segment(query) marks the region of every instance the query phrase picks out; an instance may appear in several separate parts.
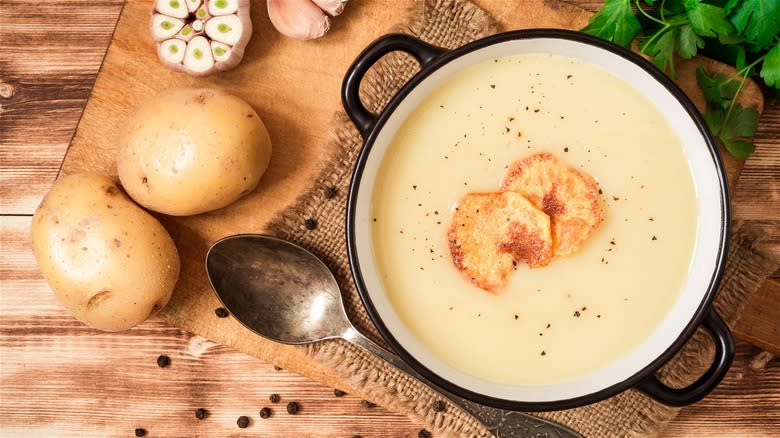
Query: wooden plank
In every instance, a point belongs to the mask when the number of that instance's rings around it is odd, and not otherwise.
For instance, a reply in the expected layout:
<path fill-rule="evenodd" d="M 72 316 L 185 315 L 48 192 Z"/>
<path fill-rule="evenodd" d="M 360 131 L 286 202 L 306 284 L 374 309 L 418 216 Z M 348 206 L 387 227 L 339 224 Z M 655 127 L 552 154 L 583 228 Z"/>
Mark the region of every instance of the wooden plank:
<path fill-rule="evenodd" d="M 123 2 L 122 0 L 93 0 L 32 2 L 21 0 L 3 0 L 0 4 L 0 82 L 6 83 L 6 97 L 0 97 L 0 202 L 0 212 L 4 214 L 31 214 L 56 177 L 61 162 L 87 100 L 110 39 Z"/>
<path fill-rule="evenodd" d="M 780 324 L 774 312 L 780 308 L 780 280 L 772 279 L 765 283 L 761 289 L 755 293 L 747 303 L 740 318 L 734 328 L 734 335 L 759 347 L 780 355 Z"/>
<path fill-rule="evenodd" d="M 248 434 L 276 437 L 416 436 L 421 426 L 404 417 L 379 407 L 365 408 L 358 397 L 335 398 L 331 388 L 287 371 L 276 371 L 272 365 L 175 328 L 156 318 L 124 333 L 107 334 L 90 329 L 72 318 L 57 302 L 36 267 L 29 240 L 30 217 L 0 217 L 0 310 L 0 357 L 2 361 L 0 435 L 77 437 L 98 436 L 131 436 L 135 427 L 147 428 L 150 436 L 203 436 L 218 437 Z M 780 361 L 775 359 L 760 370 L 749 366 L 760 350 L 740 342 L 735 363 L 726 378 L 710 397 L 684 411 L 663 434 L 669 438 L 690 438 L 708 435 L 766 437 L 780 429 Z M 285 412 L 286 401 L 299 401 L 303 409 L 297 417 Z M 234 424 L 239 415 L 251 416 L 252 424 L 243 432 Z M 160 353 L 171 357 L 171 365 L 163 370 L 155 364 Z M 201 406 L 212 414 L 204 421 L 195 420 L 194 411 Z M 257 411 L 267 405 L 275 412 L 269 420 L 261 419 Z M 267 401 L 271 393 L 281 394 L 282 402 L 277 406 Z"/>

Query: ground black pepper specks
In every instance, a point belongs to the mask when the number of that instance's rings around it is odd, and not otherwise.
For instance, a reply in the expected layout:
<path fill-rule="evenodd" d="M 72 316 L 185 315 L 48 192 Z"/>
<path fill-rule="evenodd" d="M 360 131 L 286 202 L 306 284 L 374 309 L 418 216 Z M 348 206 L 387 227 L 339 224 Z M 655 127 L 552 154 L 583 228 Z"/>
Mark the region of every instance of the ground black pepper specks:
<path fill-rule="evenodd" d="M 376 404 L 367 400 L 361 400 L 361 406 L 365 407 L 366 408 L 372 408 L 376 407 Z"/>
<path fill-rule="evenodd" d="M 271 394 L 269 397 L 269 401 L 272 403 L 279 403 L 281 399 L 280 395 L 278 394 Z"/>
<path fill-rule="evenodd" d="M 315 219 L 309 218 L 304 221 L 305 228 L 309 230 L 314 230 L 317 226 L 317 222 Z"/>
<path fill-rule="evenodd" d="M 441 400 L 437 400 L 432 404 L 432 408 L 434 412 L 444 412 L 446 409 L 446 403 Z"/>
<path fill-rule="evenodd" d="M 259 412 L 260 417 L 264 419 L 266 419 L 270 417 L 272 413 L 271 409 L 267 407 L 263 407 Z"/>
<path fill-rule="evenodd" d="M 338 389 L 334 389 L 333 392 L 334 396 L 337 397 L 342 397 L 346 395 L 347 395 L 347 393 L 343 391 Z"/>
<path fill-rule="evenodd" d="M 220 307 L 215 309 L 215 315 L 220 318 L 225 318 L 229 316 L 229 312 L 224 308 L 222 307 Z"/>
<path fill-rule="evenodd" d="M 276 365 L 274 365 L 274 370 L 277 371 L 281 371 L 284 369 Z"/>
<path fill-rule="evenodd" d="M 426 429 L 421 429 L 418 433 L 418 438 L 432 438 L 433 434 Z"/>
<path fill-rule="evenodd" d="M 158 367 L 163 368 L 169 366 L 171 362 L 170 358 L 166 355 L 159 355 L 157 359 L 157 363 Z"/>
<path fill-rule="evenodd" d="M 134 431 L 135 436 L 138 437 L 143 437 L 147 435 L 147 431 L 145 429 L 141 428 L 136 428 Z"/>
<path fill-rule="evenodd" d="M 287 404 L 286 409 L 288 413 L 289 414 L 293 415 L 297 414 L 300 410 L 300 406 L 296 401 L 295 403 L 294 401 Z"/>
<path fill-rule="evenodd" d="M 336 197 L 337 193 L 338 193 L 336 188 L 333 187 L 329 187 L 325 189 L 323 194 L 326 199 L 331 199 L 335 197 Z"/>
<path fill-rule="evenodd" d="M 247 416 L 241 416 L 237 419 L 236 423 L 239 428 L 246 428 L 249 426 L 250 420 Z"/>
<path fill-rule="evenodd" d="M 206 409 L 202 408 L 198 408 L 195 412 L 195 416 L 198 420 L 202 420 L 206 418 L 208 414 L 208 412 Z"/>

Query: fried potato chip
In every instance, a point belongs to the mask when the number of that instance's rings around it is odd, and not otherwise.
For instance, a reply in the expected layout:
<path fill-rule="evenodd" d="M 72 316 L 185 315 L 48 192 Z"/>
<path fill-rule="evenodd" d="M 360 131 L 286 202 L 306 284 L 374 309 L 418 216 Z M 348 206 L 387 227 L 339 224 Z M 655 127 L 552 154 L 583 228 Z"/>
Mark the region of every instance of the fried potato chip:
<path fill-rule="evenodd" d="M 506 282 L 509 274 L 517 262 L 526 261 L 530 267 L 540 267 L 548 264 L 552 257 L 552 237 L 549 217 L 533 205 L 522 194 L 511 192 L 471 193 L 464 196 L 458 204 L 448 231 L 448 241 L 453 263 L 475 286 L 492 293 L 497 293 Z"/>
<path fill-rule="evenodd" d="M 552 226 L 553 252 L 555 256 L 564 256 L 576 252 L 583 241 L 591 235 L 601 222 L 601 211 L 599 205 L 598 186 L 591 176 L 569 166 L 550 153 L 540 153 L 516 161 L 509 168 L 502 183 L 501 189 L 520 193 L 550 217 Z"/>

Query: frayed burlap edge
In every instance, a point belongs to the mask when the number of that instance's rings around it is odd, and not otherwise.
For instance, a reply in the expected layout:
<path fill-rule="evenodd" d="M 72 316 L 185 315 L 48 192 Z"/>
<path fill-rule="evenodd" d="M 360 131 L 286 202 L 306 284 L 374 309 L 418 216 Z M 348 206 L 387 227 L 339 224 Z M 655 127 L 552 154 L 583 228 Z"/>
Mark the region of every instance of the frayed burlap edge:
<path fill-rule="evenodd" d="M 266 227 L 269 233 L 302 244 L 323 259 L 337 277 L 349 316 L 359 330 L 379 343 L 384 343 L 363 308 L 351 277 L 345 242 L 345 207 L 351 177 L 363 140 L 345 113 L 339 112 L 334 115 L 332 137 L 328 146 L 329 154 L 311 188 L 288 208 L 278 214 Z M 308 346 L 307 353 L 312 359 L 326 364 L 370 400 L 424 423 L 438 433 L 449 436 L 491 436 L 476 420 L 450 403 L 444 411 L 433 410 L 432 405 L 440 397 L 419 382 L 360 349 L 343 341 L 330 341 Z M 537 414 L 541 417 L 561 422 L 589 437 L 657 436 L 676 415 L 679 409 L 661 405 L 637 391 L 630 390 L 606 400 L 583 408 Z M 427 0 L 415 4 L 409 12 L 409 20 L 391 31 L 408 33 L 436 45 L 453 48 L 498 31 L 498 25 L 488 14 L 465 0 Z M 755 249 L 760 234 L 748 225 L 735 232 L 729 252 L 729 260 L 715 307 L 729 324 L 735 321 L 747 298 L 777 266 L 777 261 Z M 418 69 L 416 62 L 405 54 L 391 54 L 378 63 L 365 78 L 361 87 L 361 96 L 367 108 L 375 112 L 381 109 Z M 659 373 L 659 378 L 669 385 L 682 386 L 691 382 L 709 365 L 712 355 L 712 345 L 706 333 L 699 331 Z M 310 218 L 318 222 L 315 230 L 306 229 L 303 221 Z"/>

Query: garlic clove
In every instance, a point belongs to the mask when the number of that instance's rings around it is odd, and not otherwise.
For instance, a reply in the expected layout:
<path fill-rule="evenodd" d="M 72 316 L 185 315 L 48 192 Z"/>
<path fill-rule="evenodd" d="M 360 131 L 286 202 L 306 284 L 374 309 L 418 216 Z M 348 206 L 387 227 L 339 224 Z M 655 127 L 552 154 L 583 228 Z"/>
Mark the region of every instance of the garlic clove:
<path fill-rule="evenodd" d="M 186 42 L 179 39 L 170 39 L 162 42 L 159 46 L 159 55 L 161 59 L 172 64 L 177 65 L 181 63 L 184 57 L 187 44 Z"/>
<path fill-rule="evenodd" d="M 196 34 L 192 26 L 188 24 L 186 25 L 184 25 L 184 26 L 178 34 L 176 34 L 176 38 L 180 39 L 184 41 L 190 41 Z"/>
<path fill-rule="evenodd" d="M 189 13 L 192 13 L 196 11 L 201 5 L 202 1 L 200 0 L 186 0 L 187 8 Z"/>
<path fill-rule="evenodd" d="M 238 8 L 238 0 L 208 0 L 208 9 L 210 14 L 214 16 L 218 16 L 232 14 L 236 12 Z"/>
<path fill-rule="evenodd" d="M 201 7 L 195 12 L 196 19 L 203 21 L 208 19 L 209 17 L 210 19 L 210 15 L 206 6 L 205 5 Z"/>
<path fill-rule="evenodd" d="M 214 64 L 214 60 L 208 40 L 202 36 L 197 36 L 190 41 L 187 45 L 183 61 L 184 66 L 188 68 L 193 74 L 204 74 L 210 70 Z"/>
<path fill-rule="evenodd" d="M 184 21 L 160 14 L 154 14 L 151 21 L 151 27 L 152 35 L 155 41 L 160 41 L 168 39 L 178 33 L 184 25 Z"/>
<path fill-rule="evenodd" d="M 332 17 L 340 15 L 343 11 L 348 1 L 349 0 L 311 0 L 322 10 L 327 14 Z"/>
<path fill-rule="evenodd" d="M 182 19 L 186 18 L 189 12 L 186 4 L 185 3 L 186 0 L 156 0 L 155 5 L 155 9 L 161 13 L 168 16 Z"/>
<path fill-rule="evenodd" d="M 305 40 L 318 38 L 322 36 L 329 30 L 330 24 L 330 19 L 319 7 L 310 0 L 267 0 L 269 18 L 276 29 L 282 34 L 292 38 Z"/>
<path fill-rule="evenodd" d="M 230 55 L 231 49 L 228 45 L 214 41 L 212 41 L 211 44 L 212 53 L 216 62 L 220 62 L 226 60 Z"/>
<path fill-rule="evenodd" d="M 207 21 L 205 25 L 205 32 L 211 39 L 225 44 L 232 45 L 236 44 L 243 33 L 243 26 L 240 19 L 234 15 L 227 15 L 225 16 L 216 16 Z"/>

